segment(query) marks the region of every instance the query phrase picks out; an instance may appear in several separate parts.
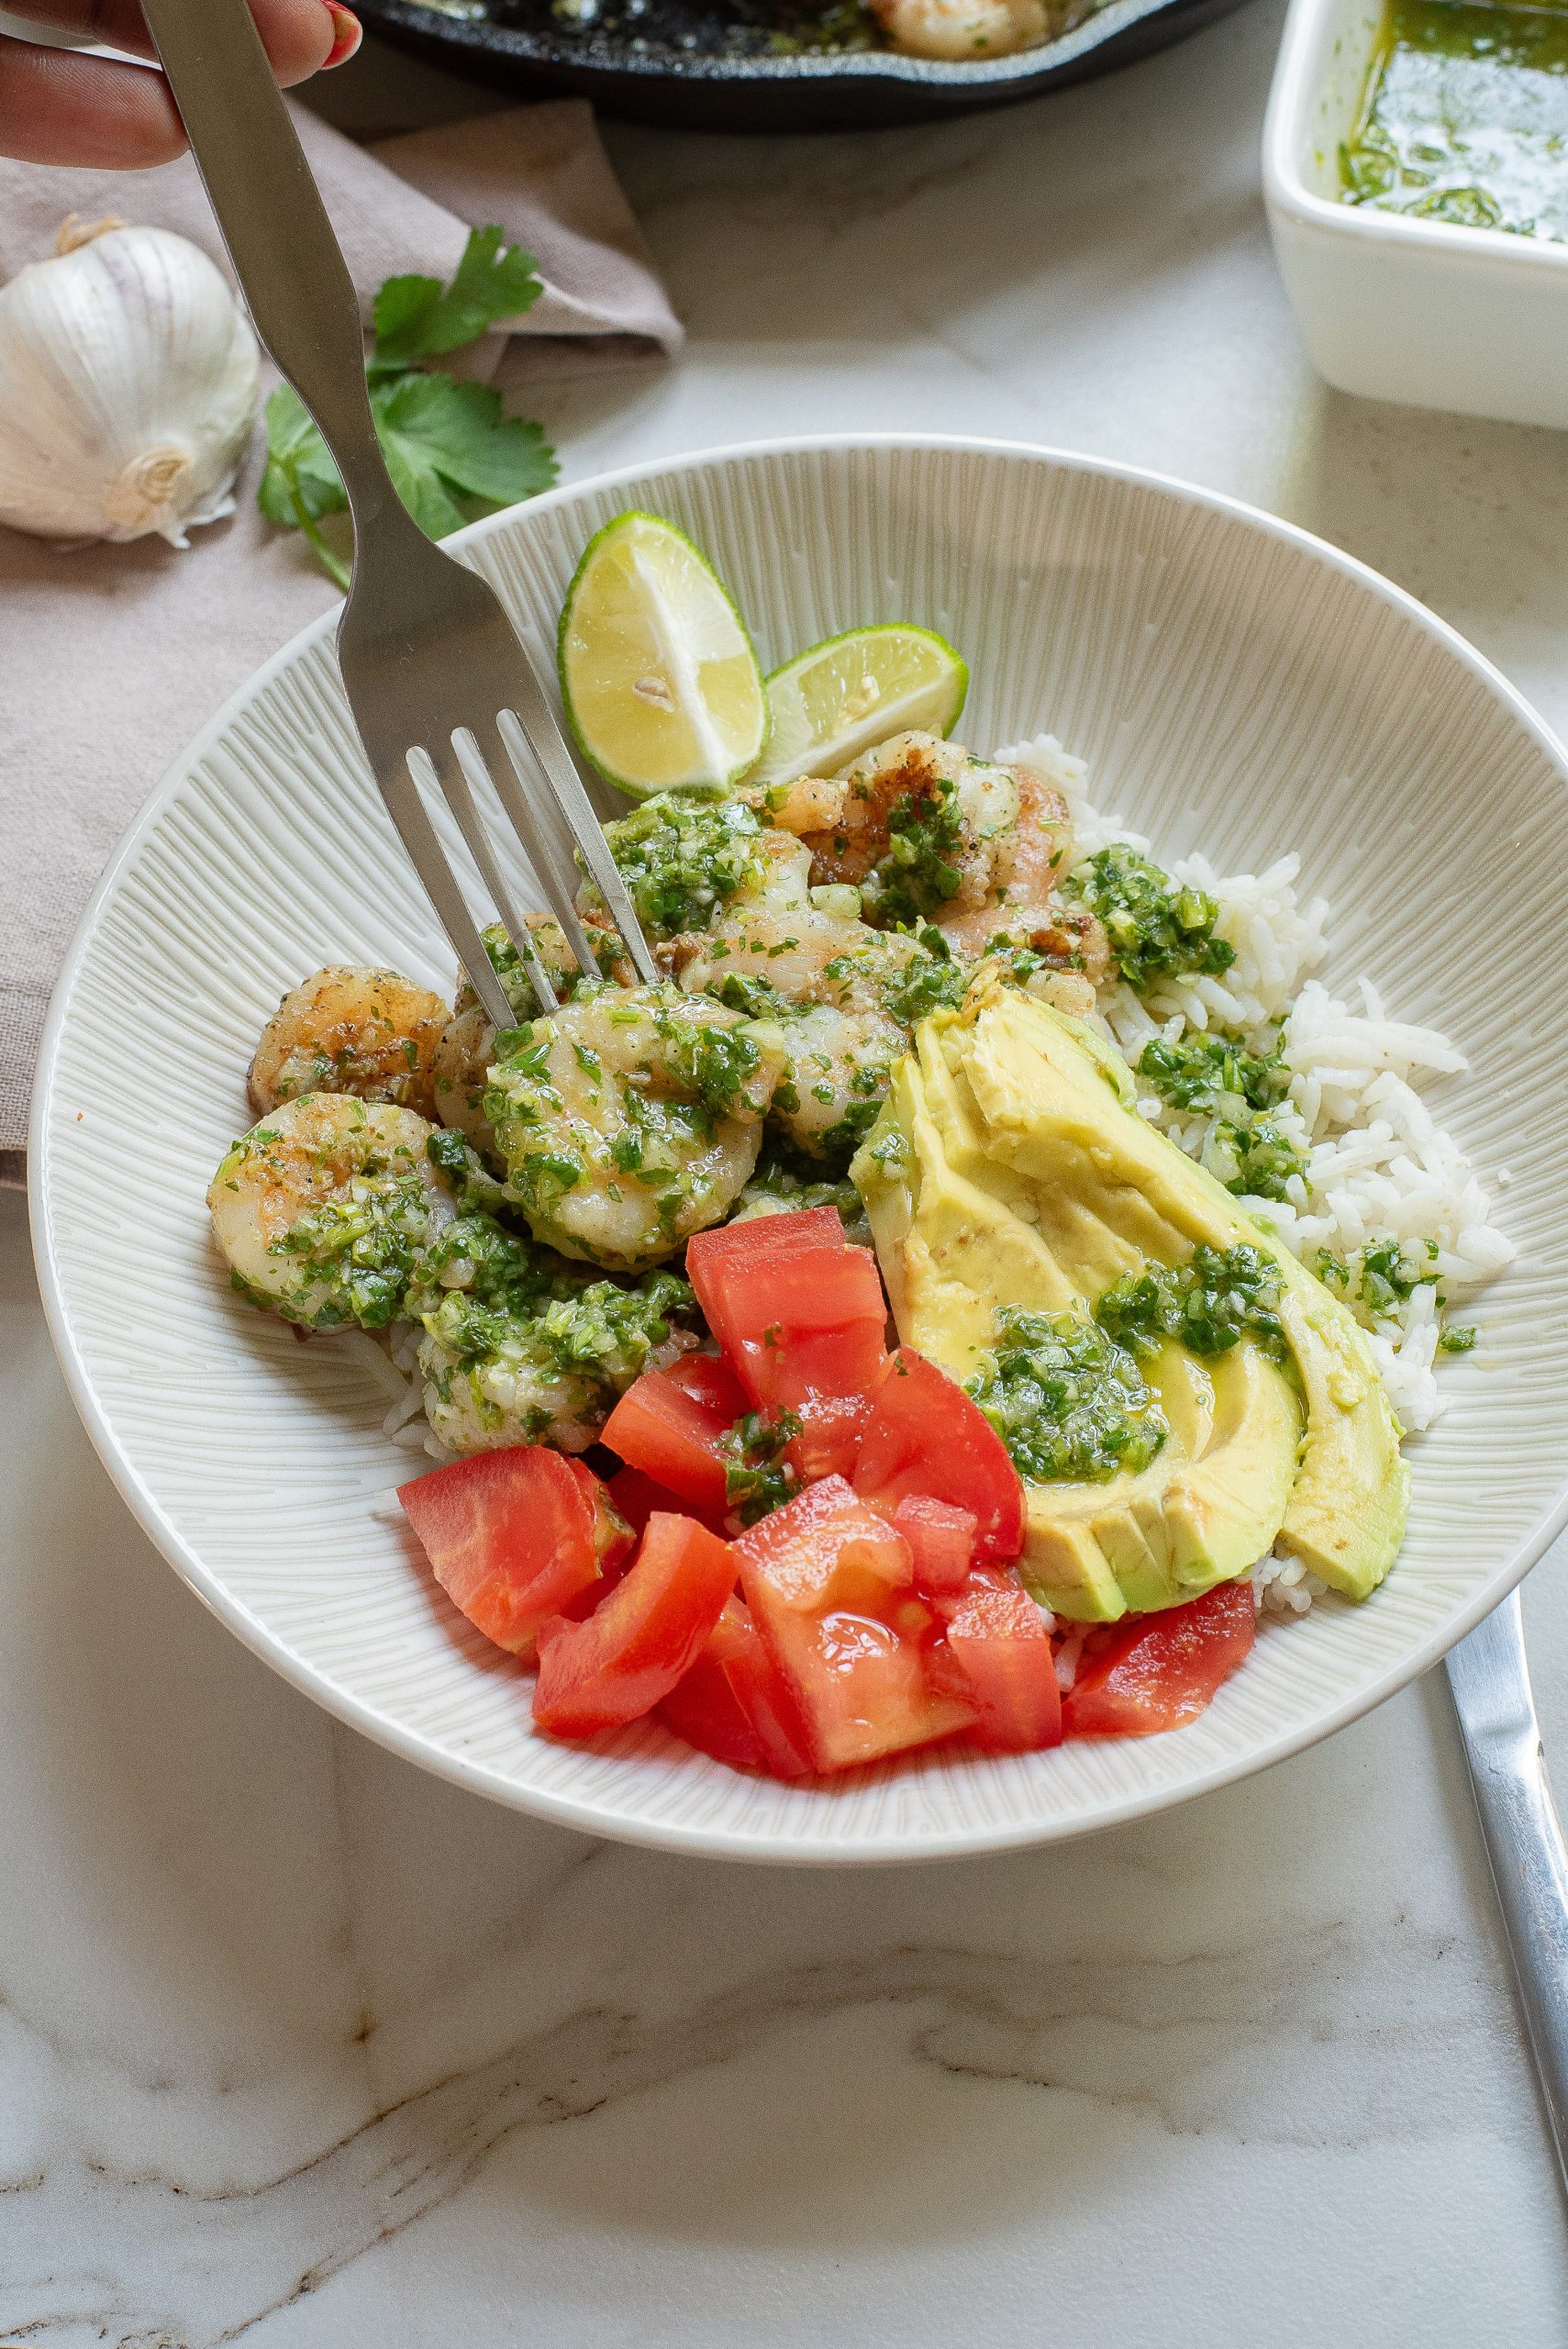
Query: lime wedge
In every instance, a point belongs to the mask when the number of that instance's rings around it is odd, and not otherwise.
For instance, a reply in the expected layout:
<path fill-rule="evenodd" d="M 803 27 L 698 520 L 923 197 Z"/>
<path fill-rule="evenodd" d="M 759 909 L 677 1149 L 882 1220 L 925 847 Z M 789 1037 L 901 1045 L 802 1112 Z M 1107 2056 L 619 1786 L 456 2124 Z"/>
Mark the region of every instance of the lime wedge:
<path fill-rule="evenodd" d="M 721 794 L 755 764 L 767 738 L 767 705 L 755 652 L 731 597 L 702 553 L 677 526 L 651 514 L 632 510 L 609 522 L 588 543 L 568 591 L 558 632 L 558 667 L 563 703 L 579 747 L 602 778 L 635 799 L 669 789 Z"/>
<path fill-rule="evenodd" d="M 888 623 L 854 629 L 820 642 L 771 674 L 765 682 L 773 731 L 755 782 L 776 784 L 807 774 L 834 774 L 867 750 L 906 729 L 917 728 L 946 737 L 958 719 L 967 693 L 968 669 L 955 649 L 936 632 L 906 623 Z"/>

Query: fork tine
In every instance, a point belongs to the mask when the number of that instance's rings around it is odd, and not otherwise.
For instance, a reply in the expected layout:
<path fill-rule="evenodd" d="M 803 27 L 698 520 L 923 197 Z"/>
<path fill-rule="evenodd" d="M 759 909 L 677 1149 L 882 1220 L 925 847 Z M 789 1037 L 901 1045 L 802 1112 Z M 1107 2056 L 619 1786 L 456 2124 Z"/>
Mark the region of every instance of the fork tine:
<path fill-rule="evenodd" d="M 509 713 L 501 712 L 497 719 L 497 731 L 506 757 L 490 776 L 495 792 L 525 850 L 540 885 L 584 974 L 599 977 L 600 965 L 575 904 L 579 875 L 569 843 L 563 841 L 549 819 L 555 812 L 548 797 L 538 807 L 524 782 L 530 771 L 526 740 L 506 724 Z"/>
<path fill-rule="evenodd" d="M 514 1025 L 515 1016 L 420 796 L 412 762 L 415 757 L 428 758 L 422 751 L 410 751 L 402 764 L 388 760 L 376 767 L 381 793 L 404 846 L 473 989 L 491 1021 L 501 1029 Z"/>
<path fill-rule="evenodd" d="M 526 963 L 538 1000 L 545 1012 L 559 1009 L 559 996 L 534 943 L 532 933 L 514 899 L 511 888 L 495 858 L 493 844 L 472 788 L 489 781 L 489 773 L 472 732 L 467 728 L 455 729 L 451 740 L 458 764 L 455 774 L 444 763 L 436 769 L 438 781 L 511 939 Z"/>
<path fill-rule="evenodd" d="M 544 696 L 529 674 L 515 711 L 502 711 L 499 724 L 509 751 L 514 750 L 507 720 L 513 719 L 534 754 L 562 818 L 623 938 L 632 963 L 645 984 L 657 984 L 660 974 L 601 826 Z"/>

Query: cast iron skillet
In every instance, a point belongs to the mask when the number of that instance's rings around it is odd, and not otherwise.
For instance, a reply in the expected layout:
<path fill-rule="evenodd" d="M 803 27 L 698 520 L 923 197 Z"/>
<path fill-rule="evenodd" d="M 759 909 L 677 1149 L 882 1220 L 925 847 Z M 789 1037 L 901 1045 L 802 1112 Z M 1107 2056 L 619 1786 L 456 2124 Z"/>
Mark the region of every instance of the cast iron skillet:
<path fill-rule="evenodd" d="M 977 63 L 936 62 L 869 49 L 773 54 L 768 45 L 781 11 L 766 0 L 599 0 L 593 21 L 574 24 L 557 15 L 550 0 L 355 0 L 360 15 L 388 40 L 496 88 L 540 95 L 583 95 L 612 115 L 665 127 L 751 133 L 846 130 L 926 121 L 1016 101 L 1115 70 L 1181 39 L 1241 4 L 1240 0 L 1113 0 L 1070 32 L 1036 50 Z"/>

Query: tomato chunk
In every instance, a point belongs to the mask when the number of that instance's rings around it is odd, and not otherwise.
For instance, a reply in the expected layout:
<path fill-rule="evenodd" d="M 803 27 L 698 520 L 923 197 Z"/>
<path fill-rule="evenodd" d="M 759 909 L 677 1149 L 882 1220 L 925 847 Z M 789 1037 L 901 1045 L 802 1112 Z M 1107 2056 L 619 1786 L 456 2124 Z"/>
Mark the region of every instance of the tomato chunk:
<path fill-rule="evenodd" d="M 530 1658 L 539 1626 L 595 1585 L 630 1549 L 632 1534 L 599 1480 L 582 1462 L 540 1446 L 521 1446 L 477 1454 L 413 1480 L 397 1489 L 404 1511 L 428 1555 L 435 1576 L 462 1612 L 499 1648 Z"/>
<path fill-rule="evenodd" d="M 899 1501 L 891 1521 L 911 1546 L 917 1587 L 930 1595 L 955 1595 L 964 1590 L 973 1561 L 978 1526 L 972 1511 L 923 1494 L 910 1494 Z"/>
<path fill-rule="evenodd" d="M 976 1555 L 982 1561 L 1006 1563 L 1019 1556 L 1025 1537 L 1023 1486 L 1003 1442 L 973 1399 L 938 1366 L 906 1347 L 894 1355 L 889 1375 L 879 1388 L 862 1433 L 853 1471 L 855 1491 L 889 1515 L 911 1494 L 939 1499 L 970 1512 L 976 1520 Z"/>
<path fill-rule="evenodd" d="M 633 1564 L 585 1622 L 553 1620 L 541 1628 L 539 1673 L 532 1704 L 535 1723 L 556 1736 L 579 1738 L 639 1718 L 665 1698 L 696 1660 L 734 1587 L 738 1562 L 729 1546 L 691 1518 L 656 1511 L 651 1518 Z"/>
<path fill-rule="evenodd" d="M 1068 1736 L 1142 1735 L 1166 1731 L 1195 1719 L 1207 1707 L 1221 1683 L 1240 1665 L 1253 1646 L 1256 1611 L 1250 1584 L 1228 1582 L 1183 1606 L 1126 1620 L 1081 1666 L 1075 1684 L 1063 1701 L 1063 1728 Z"/>
<path fill-rule="evenodd" d="M 787 1780 L 809 1774 L 814 1769 L 811 1743 L 802 1712 L 792 1688 L 757 1630 L 749 1610 L 738 1605 L 738 1612 L 744 1620 L 744 1632 L 727 1648 L 723 1668 L 728 1681 L 762 1748 L 763 1768 L 773 1776 Z"/>
<path fill-rule="evenodd" d="M 726 1508 L 726 1469 L 717 1445 L 730 1423 L 719 1411 L 660 1370 L 645 1370 L 617 1402 L 606 1423 L 601 1440 L 629 1465 L 639 1469 L 702 1513 L 721 1518 Z"/>
<path fill-rule="evenodd" d="M 679 1357 L 665 1373 L 670 1381 L 713 1413 L 728 1427 L 750 1408 L 749 1398 L 732 1365 L 721 1355 L 693 1353 Z"/>
<path fill-rule="evenodd" d="M 734 1767 L 762 1770 L 768 1765 L 764 1743 L 725 1670 L 728 1660 L 755 1642 L 756 1634 L 741 1603 L 731 1597 L 691 1667 L 656 1708 L 659 1719 L 695 1749 Z"/>
<path fill-rule="evenodd" d="M 617 1470 L 607 1481 L 606 1488 L 609 1499 L 629 1528 L 633 1542 L 639 1541 L 651 1515 L 656 1511 L 694 1515 L 720 1538 L 726 1538 L 723 1518 L 691 1508 L 681 1497 L 639 1469 L 627 1465 Z"/>
<path fill-rule="evenodd" d="M 930 1686 L 922 1665 L 922 1642 L 933 1627 L 931 1613 L 913 1596 L 913 1557 L 905 1538 L 857 1497 L 843 1477 L 829 1475 L 749 1530 L 735 1542 L 745 1599 L 763 1641 L 797 1702 L 815 1765 L 823 1772 L 843 1769 L 953 1733 L 973 1720 L 973 1709 L 956 1694 Z"/>
<path fill-rule="evenodd" d="M 977 1742 L 997 1751 L 1031 1751 L 1058 1744 L 1062 1739 L 1062 1710 L 1052 1647 L 1042 1611 L 1026 1591 L 1016 1585 L 1010 1587 L 976 1586 L 959 1599 L 948 1618 L 945 1641 L 977 1712 L 973 1735 Z"/>
<path fill-rule="evenodd" d="M 865 1398 L 876 1391 L 886 1373 L 886 1306 L 874 1254 L 849 1245 L 836 1209 L 826 1208 L 765 1217 L 695 1235 L 687 1246 L 687 1271 L 710 1325 L 755 1407 L 793 1410 L 805 1423 L 791 1457 L 804 1478 L 849 1471 L 865 1416 Z"/>

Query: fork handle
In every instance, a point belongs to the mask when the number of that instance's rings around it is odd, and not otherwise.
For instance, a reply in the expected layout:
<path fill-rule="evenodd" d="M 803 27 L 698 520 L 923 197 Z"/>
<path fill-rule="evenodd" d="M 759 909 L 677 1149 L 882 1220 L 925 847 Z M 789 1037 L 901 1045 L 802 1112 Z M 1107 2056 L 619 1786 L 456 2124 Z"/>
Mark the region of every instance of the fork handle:
<path fill-rule="evenodd" d="M 316 421 L 344 477 L 359 541 L 372 521 L 403 513 L 375 436 L 368 397 L 359 305 L 352 282 L 246 0 L 143 0 L 144 13 L 257 331 Z"/>

